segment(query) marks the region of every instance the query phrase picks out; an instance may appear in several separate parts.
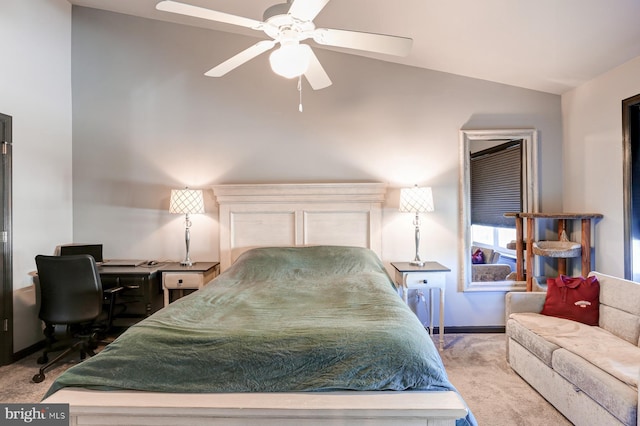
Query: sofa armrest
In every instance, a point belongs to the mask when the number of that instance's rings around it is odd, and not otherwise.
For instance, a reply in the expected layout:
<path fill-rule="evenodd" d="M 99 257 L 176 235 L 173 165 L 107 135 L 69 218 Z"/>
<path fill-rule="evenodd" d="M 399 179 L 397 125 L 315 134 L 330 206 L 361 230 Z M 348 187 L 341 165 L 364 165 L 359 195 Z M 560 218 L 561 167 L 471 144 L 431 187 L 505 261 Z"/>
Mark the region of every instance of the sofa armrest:
<path fill-rule="evenodd" d="M 505 324 L 511 313 L 529 312 L 536 313 L 540 313 L 544 305 L 546 296 L 546 292 L 507 292 L 505 298 Z"/>

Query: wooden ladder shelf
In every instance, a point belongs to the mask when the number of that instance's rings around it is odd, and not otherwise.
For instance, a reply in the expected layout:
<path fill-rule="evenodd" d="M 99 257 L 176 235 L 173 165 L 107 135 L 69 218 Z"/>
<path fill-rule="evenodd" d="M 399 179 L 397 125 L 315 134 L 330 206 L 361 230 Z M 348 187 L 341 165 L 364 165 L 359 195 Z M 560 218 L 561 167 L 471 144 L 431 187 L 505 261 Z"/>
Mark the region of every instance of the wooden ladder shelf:
<path fill-rule="evenodd" d="M 536 219 L 549 219 L 558 221 L 558 234 L 559 238 L 566 230 L 567 220 L 581 220 L 581 239 L 580 243 L 581 271 L 582 275 L 586 277 L 591 270 L 591 221 L 594 219 L 600 219 L 604 215 L 596 213 L 536 213 L 514 212 L 512 213 L 505 213 L 505 217 L 514 217 L 516 221 L 516 273 L 518 282 L 526 280 L 526 287 L 527 291 L 533 291 L 533 278 L 532 267 L 535 255 L 534 251 Z M 558 258 L 558 274 L 567 274 L 567 268 L 566 257 L 559 256 L 550 256 Z M 526 238 L 524 238 L 524 221 L 526 218 Z M 530 272 L 525 274 L 525 265 L 527 266 Z"/>

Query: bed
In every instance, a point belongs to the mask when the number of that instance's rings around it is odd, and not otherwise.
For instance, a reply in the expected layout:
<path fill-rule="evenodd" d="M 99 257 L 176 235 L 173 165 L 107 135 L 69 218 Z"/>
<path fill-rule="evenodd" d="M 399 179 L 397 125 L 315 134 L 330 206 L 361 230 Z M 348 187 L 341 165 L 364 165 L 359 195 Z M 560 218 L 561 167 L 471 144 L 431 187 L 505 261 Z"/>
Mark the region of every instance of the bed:
<path fill-rule="evenodd" d="M 347 184 L 330 186 L 297 185 L 260 187 L 230 186 L 215 189 L 220 207 L 221 262 L 224 272 L 206 287 L 177 301 L 129 329 L 103 351 L 62 374 L 47 392 L 46 403 L 70 403 L 71 424 L 140 425 L 254 424 L 267 425 L 351 424 L 356 425 L 431 425 L 476 424 L 463 401 L 448 380 L 438 352 L 423 327 L 398 296 L 375 250 L 378 246 L 382 186 L 378 184 Z M 272 245 L 265 233 L 282 238 L 283 229 L 291 240 Z M 332 237 L 330 222 L 351 222 Z"/>

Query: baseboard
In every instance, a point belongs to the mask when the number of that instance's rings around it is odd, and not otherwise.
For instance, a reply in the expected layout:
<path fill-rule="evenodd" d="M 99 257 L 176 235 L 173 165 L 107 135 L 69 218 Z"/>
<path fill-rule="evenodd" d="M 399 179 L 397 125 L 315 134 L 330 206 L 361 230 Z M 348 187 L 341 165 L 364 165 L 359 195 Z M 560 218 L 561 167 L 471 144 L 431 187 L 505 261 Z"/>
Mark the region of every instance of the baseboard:
<path fill-rule="evenodd" d="M 12 363 L 17 361 L 30 355 L 44 348 L 45 344 L 45 340 L 40 340 L 34 344 L 17 352 L 12 355 Z"/>
<path fill-rule="evenodd" d="M 486 333 L 484 334 L 494 333 L 501 334 L 505 333 L 505 326 L 454 326 L 450 327 L 444 327 L 445 334 L 475 334 Z M 439 327 L 434 327 L 434 334 L 439 334 Z"/>

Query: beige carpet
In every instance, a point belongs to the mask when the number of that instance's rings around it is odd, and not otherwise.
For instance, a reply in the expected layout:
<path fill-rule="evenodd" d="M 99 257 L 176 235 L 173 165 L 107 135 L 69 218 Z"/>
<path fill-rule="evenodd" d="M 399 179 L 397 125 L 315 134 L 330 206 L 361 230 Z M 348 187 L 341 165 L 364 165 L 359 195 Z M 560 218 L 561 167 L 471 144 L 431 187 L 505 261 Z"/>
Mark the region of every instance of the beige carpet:
<path fill-rule="evenodd" d="M 450 380 L 464 398 L 480 425 L 493 426 L 560 426 L 573 424 L 565 418 L 510 368 L 506 360 L 506 338 L 504 334 L 445 334 L 445 347 L 441 354 Z"/>
<path fill-rule="evenodd" d="M 505 334 L 445 334 L 445 347 L 441 354 L 450 379 L 466 401 L 481 426 L 562 426 L 571 424 L 516 374 L 510 369 L 505 359 Z M 11 365 L 0 367 L 0 403 L 38 403 L 56 376 L 79 361 L 75 358 L 68 361 L 47 372 L 45 381 L 39 384 L 31 383 L 31 377 L 37 373 L 39 367 L 36 363 L 37 353 Z"/>

